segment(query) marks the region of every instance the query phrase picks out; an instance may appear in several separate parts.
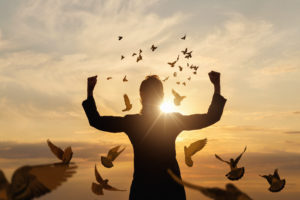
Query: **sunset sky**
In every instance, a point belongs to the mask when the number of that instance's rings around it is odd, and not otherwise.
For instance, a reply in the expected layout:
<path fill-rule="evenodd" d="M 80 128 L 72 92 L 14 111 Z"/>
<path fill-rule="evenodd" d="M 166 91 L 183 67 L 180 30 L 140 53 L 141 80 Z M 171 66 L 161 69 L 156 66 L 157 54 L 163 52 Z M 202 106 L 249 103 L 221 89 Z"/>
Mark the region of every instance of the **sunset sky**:
<path fill-rule="evenodd" d="M 93 170 L 96 163 L 102 176 L 109 178 L 111 184 L 128 192 L 107 192 L 100 198 L 105 200 L 128 199 L 133 169 L 133 154 L 129 139 L 124 133 L 105 133 L 90 127 L 81 105 L 86 96 L 86 78 L 98 74 L 98 83 L 95 89 L 95 98 L 99 112 L 103 115 L 122 115 L 138 113 L 141 108 L 138 90 L 141 81 L 149 74 L 156 74 L 163 78 L 170 76 L 169 80 L 164 83 L 165 102 L 173 103 L 172 88 L 187 97 L 174 111 L 189 114 L 207 112 L 213 93 L 213 87 L 208 78 L 208 73 L 212 70 L 221 72 L 222 94 L 227 100 L 222 119 L 216 124 L 206 129 L 181 133 L 176 142 L 177 156 L 183 179 L 203 186 L 224 188 L 229 181 L 224 177 L 230 168 L 213 157 L 215 152 L 225 159 L 237 156 L 247 144 L 248 149 L 240 163 L 246 170 L 245 176 L 235 184 L 255 200 L 299 200 L 300 192 L 300 14 L 300 1 L 296 0 L 240 0 L 183 1 L 177 0 L 41 0 L 0 0 L 0 168 L 9 180 L 14 170 L 23 165 L 57 162 L 56 158 L 50 152 L 46 143 L 47 138 L 62 147 L 71 145 L 74 151 L 73 161 L 79 166 L 77 174 L 56 190 L 40 199 L 99 199 L 90 191 L 91 183 L 95 180 Z M 193 157 L 194 165 L 191 169 L 185 165 L 183 147 L 194 141 L 205 138 L 209 139 L 207 146 Z M 257 175 L 273 173 L 275 168 L 279 168 L 279 173 L 287 182 L 286 188 L 279 193 L 269 193 L 267 181 Z M 100 162 L 100 156 L 116 145 L 123 145 L 127 148 L 116 161 L 113 169 L 105 169 Z M 123 93 L 127 93 L 133 105 L 133 109 L 126 113 L 122 112 L 124 108 Z M 188 200 L 200 199 L 207 200 L 203 195 L 196 191 L 186 189 Z M 183 72 L 179 72 L 178 67 L 172 68 L 166 63 L 176 59 L 177 55 L 181 56 L 178 63 L 184 67 Z M 180 51 L 186 48 L 193 51 L 191 60 L 184 59 Z M 187 61 L 191 64 L 199 65 L 198 74 L 194 75 L 186 66 Z M 142 48 L 143 60 L 137 63 L 132 54 Z M 175 81 L 187 81 L 187 86 L 177 85 Z M 149 49 L 153 43 L 159 48 L 153 52 Z M 126 74 L 129 81 L 125 83 L 121 81 Z M 175 71 L 179 74 L 175 79 L 172 75 Z M 121 41 L 117 41 L 120 34 L 124 37 Z M 186 34 L 186 40 L 179 39 Z M 121 55 L 125 56 L 124 60 L 120 59 Z M 186 80 L 191 75 L 191 81 Z M 106 80 L 109 75 L 112 79 Z"/>

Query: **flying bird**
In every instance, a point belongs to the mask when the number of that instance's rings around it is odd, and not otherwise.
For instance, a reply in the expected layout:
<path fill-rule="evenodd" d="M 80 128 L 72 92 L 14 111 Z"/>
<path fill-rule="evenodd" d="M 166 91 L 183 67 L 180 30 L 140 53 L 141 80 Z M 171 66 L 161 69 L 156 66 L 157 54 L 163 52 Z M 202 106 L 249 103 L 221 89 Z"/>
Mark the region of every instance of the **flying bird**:
<path fill-rule="evenodd" d="M 215 187 L 209 188 L 211 187 L 205 187 L 201 186 L 182 180 L 169 169 L 167 171 L 174 181 L 181 185 L 185 186 L 198 191 L 200 192 L 207 197 L 214 200 L 253 200 L 247 194 L 238 189 L 235 185 L 231 184 L 226 184 L 226 188 L 224 189 L 219 188 Z"/>
<path fill-rule="evenodd" d="M 197 73 L 197 71 L 194 71 L 193 74 L 196 75 Z"/>
<path fill-rule="evenodd" d="M 123 36 L 118 36 L 118 40 L 122 40 L 123 38 Z"/>
<path fill-rule="evenodd" d="M 186 82 L 181 83 L 185 86 L 186 86 Z"/>
<path fill-rule="evenodd" d="M 138 54 L 134 53 L 133 52 L 132 56 L 136 56 Z"/>
<path fill-rule="evenodd" d="M 140 50 L 139 48 L 139 54 L 143 53 L 142 52 L 141 48 Z"/>
<path fill-rule="evenodd" d="M 127 94 L 124 94 L 123 96 L 126 108 L 122 110 L 123 112 L 131 110 L 132 106 L 132 104 L 131 104 Z"/>
<path fill-rule="evenodd" d="M 126 56 L 121 55 L 121 59 L 122 61 L 125 57 Z"/>
<path fill-rule="evenodd" d="M 177 76 L 177 72 L 174 72 L 173 75 L 175 78 Z"/>
<path fill-rule="evenodd" d="M 168 64 L 172 67 L 174 67 L 177 61 L 172 61 L 174 62 L 168 62 Z"/>
<path fill-rule="evenodd" d="M 177 67 L 179 67 L 179 71 L 182 71 L 184 69 L 180 66 Z"/>
<path fill-rule="evenodd" d="M 177 81 L 176 84 L 180 85 L 180 81 Z"/>
<path fill-rule="evenodd" d="M 178 54 L 176 61 L 176 63 L 179 59 L 179 56 Z"/>
<path fill-rule="evenodd" d="M 227 163 L 230 167 L 230 172 L 226 174 L 226 177 L 230 180 L 238 180 L 243 177 L 245 171 L 244 167 L 238 168 L 237 165 L 242 156 L 246 150 L 247 149 L 247 145 L 244 149 L 244 151 L 235 159 L 231 158 L 230 161 L 226 161 L 224 160 L 216 154 L 215 155 L 216 158 L 221 161 Z"/>
<path fill-rule="evenodd" d="M 168 80 L 169 78 L 169 76 L 166 77 L 166 78 L 162 80 L 164 82 Z"/>
<path fill-rule="evenodd" d="M 113 78 L 112 77 L 108 77 L 105 79 L 109 80 Z"/>
<path fill-rule="evenodd" d="M 152 51 L 155 51 L 157 48 L 157 46 L 152 45 L 151 48 Z"/>
<path fill-rule="evenodd" d="M 137 58 L 136 62 L 140 62 L 138 61 L 142 60 L 142 55 L 140 53 L 139 56 Z"/>
<path fill-rule="evenodd" d="M 207 141 L 206 137 L 205 139 L 199 140 L 195 142 L 194 142 L 187 147 L 185 146 L 184 145 L 185 161 L 186 165 L 190 167 L 194 166 L 193 165 L 193 162 L 191 158 L 192 156 L 202 149 L 203 149 L 207 142 Z"/>
<path fill-rule="evenodd" d="M 184 55 L 187 53 L 188 49 L 186 47 L 185 50 L 181 51 L 183 54 Z"/>
<path fill-rule="evenodd" d="M 48 138 L 47 143 L 51 151 L 58 159 L 62 161 L 62 163 L 67 164 L 69 164 L 72 158 L 73 154 L 72 150 L 70 146 L 66 148 L 63 150 L 55 145 L 54 145 Z"/>
<path fill-rule="evenodd" d="M 95 166 L 95 175 L 97 183 L 93 182 L 91 188 L 93 193 L 97 195 L 103 195 L 104 193 L 103 194 L 103 189 L 105 189 L 111 191 L 127 191 L 125 190 L 121 190 L 111 186 L 111 185 L 108 184 L 108 179 L 103 179 L 99 173 L 96 167 L 96 164 Z"/>
<path fill-rule="evenodd" d="M 187 39 L 186 38 L 186 34 L 182 37 L 180 38 L 183 40 Z"/>
<path fill-rule="evenodd" d="M 191 52 L 187 52 L 185 55 L 185 58 L 190 59 L 188 58 L 192 58 L 192 53 L 191 55 L 192 51 L 190 51 Z"/>
<path fill-rule="evenodd" d="M 128 82 L 127 76 L 125 75 L 123 79 L 123 82 Z"/>
<path fill-rule="evenodd" d="M 109 168 L 113 167 L 113 161 L 126 149 L 124 148 L 118 152 L 118 151 L 120 147 L 120 145 L 115 147 L 111 149 L 110 149 L 107 155 L 108 156 L 101 156 L 101 163 L 102 163 L 104 167 Z"/>
<path fill-rule="evenodd" d="M 4 174 L 2 170 L 0 170 L 0 200 L 28 200 L 36 198 L 44 195 L 54 190 L 58 187 L 64 182 L 75 174 L 77 166 L 73 163 L 68 165 L 61 163 L 55 163 L 53 164 L 34 165 L 28 166 L 30 165 L 23 166 L 14 171 L 11 179 L 11 183 L 9 183 Z"/>
<path fill-rule="evenodd" d="M 269 191 L 274 192 L 278 192 L 282 190 L 285 186 L 286 182 L 285 179 L 280 179 L 280 177 L 278 173 L 278 169 L 275 169 L 274 173 L 272 176 L 271 174 L 267 175 L 259 175 L 264 178 L 268 181 L 268 182 L 270 186 L 269 189 Z"/>
<path fill-rule="evenodd" d="M 191 79 L 191 77 L 189 77 L 186 79 L 190 81 Z"/>
<path fill-rule="evenodd" d="M 180 105 L 182 100 L 185 98 L 186 98 L 186 96 L 182 96 L 177 93 L 174 89 L 172 89 L 172 93 L 174 97 L 174 101 L 173 99 L 175 105 L 178 106 Z"/>

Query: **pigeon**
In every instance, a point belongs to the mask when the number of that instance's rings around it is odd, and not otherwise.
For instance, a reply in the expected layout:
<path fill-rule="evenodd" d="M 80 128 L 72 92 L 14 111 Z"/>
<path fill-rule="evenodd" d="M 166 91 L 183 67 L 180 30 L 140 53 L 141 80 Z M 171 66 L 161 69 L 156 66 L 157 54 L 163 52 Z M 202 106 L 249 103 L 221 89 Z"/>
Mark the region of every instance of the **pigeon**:
<path fill-rule="evenodd" d="M 99 173 L 96 167 L 96 164 L 95 166 L 95 175 L 97 183 L 93 182 L 91 188 L 93 193 L 97 195 L 103 195 L 104 193 L 103 194 L 103 189 L 105 189 L 111 191 L 127 191 L 125 190 L 121 190 L 111 186 L 111 185 L 108 184 L 108 179 L 103 179 Z"/>
<path fill-rule="evenodd" d="M 185 50 L 181 51 L 183 54 L 184 55 L 187 53 L 188 49 L 186 47 Z"/>
<path fill-rule="evenodd" d="M 132 104 L 131 104 L 127 94 L 124 94 L 123 96 L 126 108 L 121 111 L 123 112 L 131 110 L 132 106 Z"/>
<path fill-rule="evenodd" d="M 53 154 L 60 160 L 65 164 L 69 164 L 72 158 L 73 154 L 72 150 L 70 146 L 66 148 L 63 150 L 60 148 L 56 146 L 48 139 L 47 142 L 48 145 Z"/>
<path fill-rule="evenodd" d="M 104 167 L 109 168 L 113 167 L 113 163 L 112 162 L 126 149 L 124 148 L 120 151 L 118 153 L 118 151 L 120 147 L 121 146 L 117 146 L 109 150 L 108 154 L 106 155 L 108 156 L 101 156 L 101 163 L 102 163 Z"/>
<path fill-rule="evenodd" d="M 151 48 L 152 51 L 155 51 L 157 48 L 157 46 L 152 45 Z"/>
<path fill-rule="evenodd" d="M 191 79 L 191 77 L 189 77 L 186 79 L 190 81 Z"/>
<path fill-rule="evenodd" d="M 178 106 L 180 105 L 182 100 L 187 97 L 185 96 L 181 96 L 173 89 L 172 88 L 172 93 L 174 96 L 174 103 L 177 107 Z"/>
<path fill-rule="evenodd" d="M 186 86 L 186 82 L 181 83 L 185 86 Z"/>
<path fill-rule="evenodd" d="M 121 60 L 123 60 L 125 58 L 122 54 L 121 56 Z"/>
<path fill-rule="evenodd" d="M 141 54 L 143 52 L 140 48 L 139 50 L 139 54 Z"/>
<path fill-rule="evenodd" d="M 238 168 L 237 165 L 242 156 L 246 150 L 247 149 L 247 145 L 244 149 L 244 151 L 235 159 L 231 158 L 230 161 L 226 161 L 221 158 L 216 154 L 215 155 L 216 158 L 221 161 L 227 163 L 230 167 L 230 172 L 226 174 L 226 177 L 230 180 L 238 180 L 243 177 L 245 171 L 244 167 Z"/>
<path fill-rule="evenodd" d="M 134 53 L 133 52 L 132 56 L 136 56 L 138 54 Z"/>
<path fill-rule="evenodd" d="M 278 192 L 282 190 L 285 186 L 286 182 L 285 179 L 280 179 L 280 177 L 278 173 L 278 169 L 275 169 L 274 173 L 272 176 L 271 174 L 267 175 L 259 175 L 264 178 L 268 181 L 268 182 L 270 186 L 269 189 L 269 191 L 274 192 Z"/>
<path fill-rule="evenodd" d="M 183 40 L 187 39 L 186 38 L 186 34 L 182 37 L 180 38 Z"/>
<path fill-rule="evenodd" d="M 179 85 L 180 85 L 180 81 L 179 81 L 177 82 L 175 83 Z"/>
<path fill-rule="evenodd" d="M 173 75 L 175 78 L 177 76 L 177 72 L 174 72 Z"/>
<path fill-rule="evenodd" d="M 174 62 L 168 62 L 168 64 L 172 67 L 174 67 L 177 61 L 172 61 Z"/>
<path fill-rule="evenodd" d="M 126 75 L 125 75 L 123 79 L 123 82 L 128 82 Z"/>
<path fill-rule="evenodd" d="M 112 77 L 108 77 L 105 79 L 109 80 L 113 78 Z"/>
<path fill-rule="evenodd" d="M 168 80 L 169 78 L 169 76 L 167 77 L 166 78 L 162 80 L 164 82 Z"/>
<path fill-rule="evenodd" d="M 123 36 L 118 36 L 118 40 L 122 40 L 123 38 Z"/>
<path fill-rule="evenodd" d="M 11 179 L 11 183 L 9 183 L 4 174 L 2 170 L 0 170 L 0 200 L 28 200 L 42 196 L 52 191 L 58 187 L 69 178 L 73 176 L 76 172 L 77 166 L 73 163 L 68 165 L 61 163 L 50 163 L 52 164 L 34 165 L 29 165 L 23 166 L 17 169 L 13 174 Z"/>
<path fill-rule="evenodd" d="M 193 74 L 196 75 L 197 73 L 197 71 L 194 71 Z"/>
<path fill-rule="evenodd" d="M 191 55 L 192 51 L 190 51 L 191 52 L 187 52 L 185 55 L 185 58 L 190 59 L 188 58 L 192 58 L 192 53 Z"/>
<path fill-rule="evenodd" d="M 179 71 L 182 71 L 184 69 L 180 66 L 177 67 L 179 67 Z"/>
<path fill-rule="evenodd" d="M 138 54 L 140 55 L 138 56 L 136 62 L 140 62 L 138 61 L 142 60 L 142 55 Z"/>
<path fill-rule="evenodd" d="M 205 139 L 199 140 L 195 142 L 194 142 L 187 147 L 185 146 L 184 145 L 185 161 L 186 165 L 190 167 L 191 167 L 193 166 L 193 162 L 191 158 L 193 155 L 202 149 L 203 149 L 207 142 L 207 141 L 206 137 Z"/>
<path fill-rule="evenodd" d="M 240 190 L 234 185 L 229 183 L 230 184 L 226 184 L 226 188 L 224 189 L 219 188 L 215 187 L 209 188 L 211 187 L 204 187 L 185 181 L 181 179 L 177 176 L 169 169 L 168 168 L 167 172 L 173 179 L 173 180 L 179 184 L 190 188 L 201 192 L 204 195 L 214 200 L 253 200 L 248 195 Z"/>

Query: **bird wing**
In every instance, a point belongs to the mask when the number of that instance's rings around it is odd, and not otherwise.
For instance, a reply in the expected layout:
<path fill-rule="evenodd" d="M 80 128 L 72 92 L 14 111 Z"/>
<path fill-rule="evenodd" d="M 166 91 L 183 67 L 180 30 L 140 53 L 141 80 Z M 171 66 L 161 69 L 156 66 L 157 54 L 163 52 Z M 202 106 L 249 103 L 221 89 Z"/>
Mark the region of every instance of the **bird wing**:
<path fill-rule="evenodd" d="M 100 184 L 96 184 L 98 183 L 93 182 L 91 188 L 93 193 L 95 193 L 97 195 L 103 195 L 104 194 L 103 191 L 103 186 Z"/>
<path fill-rule="evenodd" d="M 48 139 L 47 142 L 48 145 L 53 154 L 59 159 L 61 160 L 63 159 L 64 151 L 60 148 L 55 145 Z"/>
<path fill-rule="evenodd" d="M 202 149 L 206 145 L 207 141 L 206 137 L 205 139 L 199 140 L 190 144 L 187 149 L 187 154 L 191 155 L 190 156 L 194 155 L 194 154 Z"/>
<path fill-rule="evenodd" d="M 280 177 L 278 173 L 278 169 L 275 169 L 274 172 L 274 176 L 273 174 L 274 178 L 275 178 L 279 180 L 280 180 Z"/>
<path fill-rule="evenodd" d="M 71 161 L 73 154 L 72 148 L 70 146 L 68 147 L 64 150 L 63 159 L 62 159 L 64 164 L 67 164 Z"/>
<path fill-rule="evenodd" d="M 129 98 L 127 94 L 125 94 L 123 95 L 126 108 L 122 111 L 125 111 L 130 110 L 131 106 L 131 104 Z"/>
<path fill-rule="evenodd" d="M 66 165 L 62 163 L 58 163 L 54 164 L 50 164 L 30 166 L 24 166 L 20 168 L 15 171 L 12 178 L 11 189 L 12 195 L 15 200 L 30 199 L 41 196 L 55 189 L 59 186 L 74 174 L 76 173 L 77 166 L 74 164 Z"/>
<path fill-rule="evenodd" d="M 117 146 L 112 148 L 108 151 L 107 157 L 110 161 L 111 160 L 113 159 L 113 155 L 117 153 L 117 152 L 120 147 L 120 145 Z"/>
<path fill-rule="evenodd" d="M 100 174 L 99 173 L 95 164 L 95 176 L 98 183 L 103 184 L 103 180 L 104 181 Z"/>
<path fill-rule="evenodd" d="M 224 160 L 216 154 L 215 155 L 215 156 L 217 159 L 230 165 L 230 162 Z"/>
<path fill-rule="evenodd" d="M 112 156 L 112 161 L 114 161 L 125 149 L 124 147 L 121 151 L 113 153 Z"/>
<path fill-rule="evenodd" d="M 246 151 L 247 147 L 247 145 L 244 149 L 244 150 L 234 161 L 234 166 L 237 166 L 238 163 L 245 151 Z"/>
<path fill-rule="evenodd" d="M 172 90 L 172 94 L 173 94 L 175 98 L 180 98 L 181 97 L 173 88 Z"/>

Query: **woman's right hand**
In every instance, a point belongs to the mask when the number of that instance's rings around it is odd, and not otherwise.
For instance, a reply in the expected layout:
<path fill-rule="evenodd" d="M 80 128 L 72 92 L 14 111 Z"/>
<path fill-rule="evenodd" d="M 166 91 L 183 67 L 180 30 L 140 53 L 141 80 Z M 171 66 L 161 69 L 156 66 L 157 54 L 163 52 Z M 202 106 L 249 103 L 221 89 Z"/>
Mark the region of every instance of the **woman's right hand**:
<path fill-rule="evenodd" d="M 97 82 L 97 75 L 95 76 L 89 77 L 87 80 L 87 93 L 88 97 L 91 96 L 93 96 L 93 91 Z"/>

